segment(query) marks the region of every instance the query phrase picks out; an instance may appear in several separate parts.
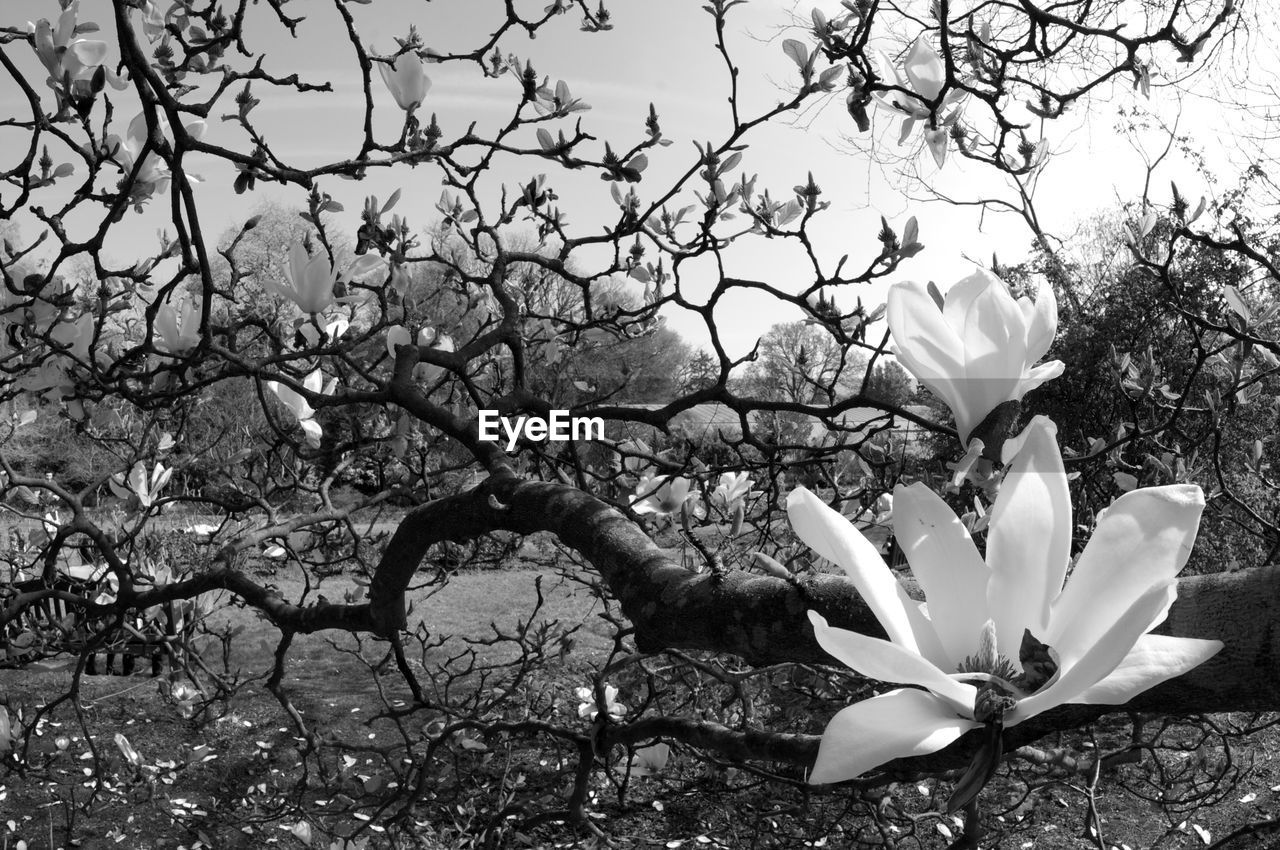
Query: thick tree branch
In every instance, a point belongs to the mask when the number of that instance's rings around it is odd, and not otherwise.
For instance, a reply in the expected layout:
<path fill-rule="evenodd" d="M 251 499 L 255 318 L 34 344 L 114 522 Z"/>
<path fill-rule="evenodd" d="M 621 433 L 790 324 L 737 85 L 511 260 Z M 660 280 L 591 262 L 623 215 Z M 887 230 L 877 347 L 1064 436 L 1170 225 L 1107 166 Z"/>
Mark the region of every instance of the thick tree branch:
<path fill-rule="evenodd" d="M 404 592 L 430 545 L 445 540 L 465 540 L 487 531 L 550 532 L 585 557 L 598 571 L 636 629 L 637 646 L 643 651 L 676 648 L 732 653 L 758 665 L 782 662 L 828 663 L 831 658 L 817 645 L 805 611 L 815 608 L 836 625 L 883 637 L 883 630 L 845 577 L 829 575 L 784 580 L 741 572 L 693 573 L 673 561 L 635 524 L 607 504 L 575 488 L 553 483 L 529 482 L 506 476 L 493 478 L 472 491 L 425 505 L 408 514 L 389 544 L 370 587 L 370 614 L 376 630 L 385 636 L 405 624 Z M 1173 713 L 1199 713 L 1242 710 L 1272 710 L 1280 704 L 1280 570 L 1261 568 L 1181 579 L 1177 601 L 1159 632 L 1186 637 L 1221 639 L 1226 646 L 1221 653 L 1192 672 L 1140 696 L 1130 708 Z"/>

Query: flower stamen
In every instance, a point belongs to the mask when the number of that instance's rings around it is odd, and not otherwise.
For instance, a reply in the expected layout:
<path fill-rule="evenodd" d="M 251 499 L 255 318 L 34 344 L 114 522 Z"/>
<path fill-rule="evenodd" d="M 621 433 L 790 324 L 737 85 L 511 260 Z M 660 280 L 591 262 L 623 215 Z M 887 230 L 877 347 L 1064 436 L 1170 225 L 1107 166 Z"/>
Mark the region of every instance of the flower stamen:
<path fill-rule="evenodd" d="M 998 650 L 995 625 L 993 619 L 988 619 L 980 632 L 978 650 L 974 655 L 966 657 L 957 668 L 960 674 L 971 673 L 986 674 L 1010 684 L 1021 677 L 1019 671 L 1008 658 L 999 654 Z"/>

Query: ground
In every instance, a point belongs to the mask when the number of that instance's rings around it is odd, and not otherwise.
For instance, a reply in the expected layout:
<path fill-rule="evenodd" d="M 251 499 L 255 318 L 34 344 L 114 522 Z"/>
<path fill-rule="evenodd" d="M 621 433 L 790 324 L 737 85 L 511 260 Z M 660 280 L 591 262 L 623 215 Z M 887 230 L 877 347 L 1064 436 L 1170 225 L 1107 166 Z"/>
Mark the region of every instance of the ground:
<path fill-rule="evenodd" d="M 0 768 L 0 850 L 79 847 L 170 848 L 345 847 L 332 836 L 356 834 L 349 847 L 416 846 L 402 834 L 393 840 L 382 825 L 392 810 L 381 806 L 398 781 L 379 750 L 399 740 L 393 723 L 371 719 L 380 707 L 367 665 L 381 659 L 386 646 L 367 641 L 361 653 L 350 636 L 312 635 L 295 642 L 285 683 L 303 719 L 337 747 L 321 762 L 328 775 L 310 775 L 301 809 L 282 795 L 297 777 L 303 742 L 276 700 L 255 680 L 229 704 L 215 707 L 216 719 L 184 717 L 179 705 L 164 696 L 164 677 L 85 676 L 78 703 L 89 740 L 69 704 L 41 725 L 28 760 L 41 766 L 24 774 Z M 801 782 L 765 782 L 742 766 L 710 764 L 678 746 L 664 772 L 631 781 L 624 798 L 601 764 L 593 780 L 588 816 L 616 847 L 854 847 L 847 813 L 854 799 L 846 790 L 810 794 Z M 1169 768 L 1196 764 L 1205 777 L 1245 768 L 1214 805 L 1170 816 L 1120 786 L 1150 790 L 1165 780 L 1172 795 L 1178 778 L 1153 774 L 1153 762 L 1122 765 L 1102 777 L 1094 796 L 1102 820 L 1104 848 L 1187 848 L 1211 845 L 1241 826 L 1280 815 L 1280 736 L 1268 729 L 1237 743 L 1229 769 L 1221 767 L 1217 739 L 1196 746 L 1189 730 L 1172 729 L 1167 740 L 1187 750 L 1168 757 Z M 499 818 L 486 845 L 466 837 L 516 794 L 551 808 L 563 807 L 573 769 L 571 754 L 529 740 L 484 742 L 461 735 L 437 763 L 452 776 L 447 807 L 428 794 L 417 811 L 416 847 L 590 846 L 593 834 L 554 821 L 523 832 Z M 1096 847 L 1085 822 L 1086 789 L 1026 773 L 1037 791 L 1024 795 L 1023 785 L 1002 779 L 985 792 L 1002 848 Z M 599 601 L 579 585 L 548 575 L 543 579 L 544 618 L 581 626 L 572 653 L 538 666 L 535 680 L 524 684 L 547 716 L 572 724 L 576 718 L 579 688 L 609 645 Z M 492 623 L 509 629 L 534 595 L 535 570 L 521 569 L 456 574 L 443 591 L 417 601 L 413 615 L 439 632 L 483 637 Z M 943 848 L 958 822 L 937 813 L 950 787 L 943 781 L 901 783 L 890 790 L 914 820 L 878 833 L 906 847 Z M 67 670 L 0 670 L 0 701 L 29 713 L 66 690 Z M 222 602 L 213 617 L 245 628 L 233 641 L 233 665 L 261 671 L 269 663 L 272 633 L 253 613 Z M 1118 717 L 1095 730 L 1100 746 L 1111 747 L 1128 735 L 1128 721 Z M 1280 835 L 1264 827 L 1254 837 L 1220 845 L 1234 849 L 1272 847 Z M 332 598 L 355 586 L 339 576 L 320 588 Z M 136 767 L 113 740 L 119 732 L 137 753 Z M 1075 735 L 1063 741 L 1067 750 L 1087 751 L 1089 739 Z M 1212 718 L 1220 729 L 1235 728 L 1250 718 Z M 94 789 L 95 748 L 104 782 Z M 390 689 L 384 696 L 392 707 L 404 695 Z M 273 579 L 287 592 L 298 589 L 283 577 Z"/>

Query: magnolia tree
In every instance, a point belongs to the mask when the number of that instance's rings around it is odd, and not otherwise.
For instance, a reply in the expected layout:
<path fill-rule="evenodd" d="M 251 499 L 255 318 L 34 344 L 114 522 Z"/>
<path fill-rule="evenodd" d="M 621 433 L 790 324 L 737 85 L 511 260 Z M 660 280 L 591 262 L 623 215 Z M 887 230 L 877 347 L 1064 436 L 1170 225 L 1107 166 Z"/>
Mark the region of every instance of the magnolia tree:
<path fill-rule="evenodd" d="M 1182 199 L 1142 209 L 1126 237 L 1129 268 L 1160 291 L 1168 335 L 1193 353 L 1163 366 L 1164 351 L 1112 352 L 1126 418 L 1100 437 L 1031 413 L 1065 372 L 1053 349 L 1063 293 L 1074 325 L 1084 321 L 1079 288 L 1049 273 L 1005 283 L 996 270 L 960 271 L 942 286 L 904 280 L 925 239 L 914 218 L 883 229 L 836 263 L 809 239 L 815 221 L 834 216 L 813 173 L 770 187 L 751 175 L 752 133 L 812 107 L 847 111 L 848 131 L 945 170 L 960 158 L 1019 188 L 1047 168 L 1054 121 L 1098 92 L 1174 85 L 1240 25 L 1232 2 L 1146 3 L 1134 25 L 1124 4 L 934 4 L 927 15 L 867 2 L 820 5 L 773 46 L 795 65 L 776 106 L 747 115 L 730 37 L 738 0 L 705 5 L 705 24 L 731 82 L 722 133 L 689 155 L 667 145 L 657 103 L 627 139 L 600 139 L 571 80 L 552 80 L 508 47 L 517 36 L 580 21 L 584 39 L 613 25 L 605 7 L 557 0 L 542 8 L 495 4 L 493 32 L 471 44 L 433 42 L 430 8 L 391 45 L 365 39 L 377 3 L 340 0 L 314 12 L 337 21 L 360 92 L 353 149 L 321 165 L 274 146 L 254 122 L 277 97 L 331 93 L 333 82 L 271 72 L 274 47 L 258 31 L 300 38 L 297 4 L 61 0 L 36 21 L 3 21 L 0 55 L 13 103 L 0 206 L 13 221 L 0 255 L 0 355 L 9 420 L 0 447 L 6 509 L 35 529 L 10 548 L 0 590 L 0 628 L 12 657 L 66 648 L 71 625 L 86 625 L 66 695 L 74 695 L 91 656 L 164 605 L 213 632 L 210 595 L 258 610 L 274 636 L 266 682 L 324 777 L 345 747 L 302 716 L 283 683 L 295 635 L 345 631 L 383 655 L 368 691 L 400 738 L 379 752 L 385 783 L 364 781 L 385 825 L 421 835 L 420 809 L 446 783 L 443 751 L 476 758 L 502 740 L 536 741 L 577 761 L 557 804 L 502 784 L 502 805 L 467 827 L 493 841 L 556 819 L 588 828 L 597 770 L 626 777 L 659 771 L 677 749 L 789 783 L 837 784 L 886 843 L 897 779 L 931 773 L 955 780 L 939 807 L 968 813 L 958 846 L 978 845 L 980 792 L 1012 757 L 1067 775 L 1098 773 L 1104 757 L 1035 745 L 1114 711 L 1182 716 L 1274 708 L 1280 674 L 1272 644 L 1280 579 L 1264 563 L 1181 578 L 1206 508 L 1277 549 L 1264 435 L 1242 469 L 1230 466 L 1238 416 L 1278 366 L 1271 256 L 1241 209 Z M 518 649 L 514 663 L 429 663 L 437 629 L 410 610 L 409 592 L 448 580 L 419 570 L 541 534 L 562 565 L 606 597 L 613 644 L 569 709 L 520 689 L 547 654 L 571 655 L 572 637 L 526 627 L 488 639 Z M 741 380 L 757 355 L 731 356 L 713 314 L 717 301 L 749 291 L 803 315 L 822 340 L 821 362 L 797 363 L 804 387 L 784 395 Z M 698 314 L 710 341 L 693 380 L 658 401 L 628 393 L 629 371 L 593 365 L 657 333 L 675 308 Z M 264 220 L 209 221 L 194 164 L 226 163 L 244 199 L 267 184 L 293 193 L 300 225 L 260 240 Z M 808 263 L 801 285 L 720 274 L 702 301 L 684 264 L 720 256 L 748 238 L 800 245 Z M 489 133 L 439 120 L 437 66 L 509 100 L 505 119 Z M 191 652 L 167 695 L 195 718 L 217 715 L 244 682 Z M 13 690 L 0 697 L 0 757 L 6 770 L 35 769 L 39 725 L 62 701 L 27 706 Z M 433 209 L 409 204 L 399 189 L 350 213 L 329 193 L 338 181 L 427 171 L 443 188 Z M 24 453 L 38 428 L 102 447 L 112 468 L 86 478 L 36 469 Z M 951 415 L 932 417 L 857 389 L 890 352 Z M 952 439 L 948 471 L 896 464 L 885 430 L 902 421 Z M 600 176 L 616 210 L 608 221 L 570 221 L 557 202 L 576 171 Z M 157 246 L 121 248 L 112 235 L 160 209 L 168 221 Z M 710 440 L 682 436 L 681 417 L 713 402 L 731 421 Z M 896 576 L 860 529 L 889 527 L 909 571 Z M 1206 295 L 1195 269 L 1210 255 L 1246 270 Z M 312 593 L 312 579 L 345 569 L 360 585 L 341 602 Z M 264 557 L 304 581 L 295 597 L 254 573 Z M 91 590 L 65 581 L 70 551 L 97 566 Z M 182 546 L 167 545 L 163 511 L 193 519 Z M 230 405 L 234 429 L 199 425 L 214 404 Z M 36 613 L 56 601 L 69 620 L 42 632 Z M 399 132 L 380 137 L 373 124 L 394 102 Z M 883 307 L 859 293 L 892 278 Z M 146 759 L 119 735 L 120 753 L 141 771 Z M 311 818 L 302 775 L 291 809 Z M 371 534 L 372 515 L 393 519 L 390 536 Z M 674 178 L 657 184 L 648 175 L 658 157 Z M 1135 720 L 1132 751 L 1151 744 Z M 224 452 L 231 430 L 249 437 Z"/>

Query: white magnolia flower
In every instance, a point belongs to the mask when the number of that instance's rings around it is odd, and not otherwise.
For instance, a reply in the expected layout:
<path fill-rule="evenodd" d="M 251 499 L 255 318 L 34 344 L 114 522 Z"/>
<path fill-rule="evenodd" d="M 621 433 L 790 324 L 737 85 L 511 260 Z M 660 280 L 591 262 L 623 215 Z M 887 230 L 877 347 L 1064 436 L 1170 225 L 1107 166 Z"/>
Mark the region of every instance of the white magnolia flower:
<path fill-rule="evenodd" d="M 788 514 L 797 535 L 819 554 L 841 565 L 890 637 L 884 640 L 829 626 L 820 614 L 809 612 L 819 642 L 827 652 L 866 677 L 909 686 L 858 703 L 839 712 L 826 727 L 810 782 L 823 783 L 848 780 L 893 759 L 938 751 L 994 715 L 1009 727 L 1065 703 L 1117 705 L 1160 683 L 1192 669 L 1220 651 L 1222 642 L 1148 634 L 1164 619 L 1176 595 L 1176 578 L 1191 551 L 1205 499 L 1197 485 L 1174 485 L 1136 490 L 1119 498 L 1101 516 L 1065 587 L 1072 533 L 1072 514 L 1067 482 L 1051 422 L 1038 416 L 1009 450 L 1017 452 L 995 504 L 984 562 L 964 527 L 944 502 L 920 483 L 895 492 L 895 535 L 927 600 L 923 606 L 911 600 L 870 543 L 844 519 L 804 488 L 788 497 Z M 1018 667 L 1019 650 L 1028 650 L 1029 660 Z"/>
<path fill-rule="evenodd" d="M 671 514 L 680 510 L 691 495 L 692 480 L 682 477 L 666 477 L 662 480 L 647 475 L 640 482 L 635 491 L 631 507 L 638 514 Z"/>
<path fill-rule="evenodd" d="M 421 347 L 433 348 L 448 352 L 456 351 L 454 340 L 447 334 L 432 327 L 423 327 L 418 332 L 415 343 Z M 414 339 L 408 328 L 397 325 L 388 328 L 385 340 L 387 352 L 395 360 L 398 346 L 407 345 Z M 426 363 L 419 363 L 414 368 L 413 374 L 416 381 L 433 382 L 445 370 L 441 367 Z"/>
<path fill-rule="evenodd" d="M 723 510 L 730 511 L 736 503 L 746 498 L 750 491 L 752 481 L 747 472 L 735 473 L 726 472 L 721 474 L 718 484 L 712 495 L 712 503 Z"/>
<path fill-rule="evenodd" d="M 131 189 L 130 201 L 139 212 L 143 204 L 153 196 L 167 191 L 172 177 L 169 165 L 152 149 L 143 160 Z M 125 136 L 112 135 L 107 138 L 107 147 L 126 176 L 132 173 L 147 142 L 148 132 L 145 114 L 140 112 L 130 123 Z M 185 132 L 194 139 L 199 140 L 207 128 L 206 121 L 198 119 L 184 125 Z M 171 129 L 165 116 L 158 116 L 160 130 L 166 137 L 171 136 Z M 198 182 L 199 176 L 188 173 L 186 177 L 193 182 Z"/>
<path fill-rule="evenodd" d="M 351 321 L 343 316 L 337 316 L 322 324 L 316 323 L 303 324 L 298 330 L 307 346 L 314 347 L 323 344 L 332 344 L 344 334 L 350 327 Z"/>
<path fill-rule="evenodd" d="M 73 0 L 62 10 L 56 29 L 47 18 L 29 25 L 33 35 L 33 46 L 37 55 L 49 74 L 48 84 L 61 94 L 82 96 L 91 93 L 90 83 L 98 68 L 102 66 L 104 77 L 115 89 L 123 89 L 127 84 L 108 67 L 103 65 L 107 51 L 106 42 L 77 36 L 79 0 Z"/>
<path fill-rule="evenodd" d="M 295 243 L 290 250 L 288 262 L 285 267 L 286 285 L 267 275 L 262 281 L 268 291 L 295 302 L 304 313 L 320 313 L 334 303 L 333 289 L 340 275 L 323 250 L 310 257 L 302 243 Z M 373 272 L 385 266 L 386 261 L 376 254 L 365 253 L 356 256 L 343 273 L 344 279 L 353 280 Z"/>
<path fill-rule="evenodd" d="M 915 119 L 927 118 L 929 114 L 928 103 L 937 99 L 946 82 L 945 62 L 922 35 L 912 45 L 905 57 L 901 69 L 893 65 L 884 53 L 878 53 L 881 75 L 886 81 L 913 92 L 916 96 L 895 90 L 875 95 L 882 104 Z"/>
<path fill-rule="evenodd" d="M 589 687 L 579 687 L 574 691 L 580 702 L 578 709 L 579 717 L 585 719 L 593 719 L 597 716 L 598 712 L 594 691 Z M 612 720 L 621 720 L 625 715 L 628 709 L 624 704 L 617 702 L 618 689 L 611 685 L 605 685 L 604 692 L 607 713 Z"/>
<path fill-rule="evenodd" d="M 162 13 L 155 0 L 145 0 L 142 10 L 142 23 L 144 34 L 151 43 L 164 36 L 167 22 L 171 19 L 177 19 L 184 16 L 184 10 L 180 3 L 172 5 L 167 12 Z"/>
<path fill-rule="evenodd" d="M 184 353 L 197 346 L 200 341 L 200 325 L 202 314 L 201 305 L 185 297 L 178 297 L 176 305 L 173 299 L 167 300 L 157 311 L 154 326 L 160 338 L 157 348 L 165 352 L 176 355 Z"/>
<path fill-rule="evenodd" d="M 42 528 L 47 536 L 51 537 L 56 534 L 60 527 L 62 522 L 60 512 L 57 508 L 50 508 L 44 514 L 42 518 Z"/>
<path fill-rule="evenodd" d="M 383 80 L 402 110 L 411 111 L 421 104 L 430 88 L 431 81 L 425 72 L 424 64 L 415 52 L 409 51 L 397 57 L 393 63 L 381 62 L 376 63 Z"/>
<path fill-rule="evenodd" d="M 182 701 L 193 701 L 199 697 L 199 693 L 195 688 L 183 683 L 176 683 L 171 688 L 170 694 L 175 700 Z"/>
<path fill-rule="evenodd" d="M 106 582 L 100 582 L 97 586 L 101 589 L 94 599 L 94 603 L 100 605 L 107 605 L 114 604 L 117 599 L 119 591 L 119 581 L 118 576 L 114 573 L 106 573 Z"/>
<path fill-rule="evenodd" d="M 887 321 L 893 336 L 897 358 L 914 376 L 948 404 L 954 415 L 962 444 L 967 444 L 972 432 L 992 410 L 1005 401 L 1022 399 L 1026 393 L 1062 373 L 1064 364 L 1057 360 L 1034 366 L 1049 349 L 1057 330 L 1057 305 L 1051 287 L 1042 285 L 1034 302 L 1026 297 L 1014 299 L 1005 283 L 985 270 L 979 269 L 947 290 L 940 308 L 924 283 L 900 282 L 890 288 L 887 301 Z"/>
<path fill-rule="evenodd" d="M 889 493 L 883 493 L 876 500 L 873 507 L 874 517 L 872 521 L 876 525 L 885 525 L 891 522 L 893 517 L 893 495 Z"/>
<path fill-rule="evenodd" d="M 113 736 L 118 748 L 127 761 L 136 768 L 141 768 L 145 762 L 136 750 L 122 733 L 117 733 Z"/>
<path fill-rule="evenodd" d="M 184 683 L 177 683 L 172 686 L 170 694 L 179 708 L 182 717 L 188 719 L 194 716 L 197 702 L 201 696 L 199 691 Z"/>
<path fill-rule="evenodd" d="M 173 470 L 157 461 L 149 476 L 144 464 L 140 461 L 134 464 L 126 479 L 124 473 L 117 473 L 110 478 L 108 483 L 114 494 L 121 499 L 129 500 L 136 499 L 139 506 L 144 510 L 149 508 L 160 498 L 160 493 L 170 480 Z"/>
<path fill-rule="evenodd" d="M 307 444 L 318 448 L 322 435 L 322 427 L 315 418 L 316 412 L 302 394 L 287 386 L 275 381 L 268 381 L 265 386 L 275 394 L 294 417 L 305 432 Z M 305 378 L 302 384 L 303 388 L 313 393 L 328 395 L 333 393 L 337 381 L 335 377 L 325 384 L 321 369 L 316 369 Z"/>
<path fill-rule="evenodd" d="M 899 140 L 900 144 L 908 138 L 918 122 L 927 122 L 924 132 L 925 141 L 940 168 L 945 162 L 950 128 L 959 119 L 960 111 L 956 106 L 967 94 L 961 89 L 953 88 L 936 108 L 936 112 L 929 106 L 938 99 L 946 83 L 946 68 L 942 58 L 922 35 L 915 41 L 905 57 L 901 69 L 894 65 L 882 52 L 878 54 L 881 78 L 888 84 L 896 85 L 901 89 L 876 93 L 872 96 L 882 105 L 903 118 Z"/>
<path fill-rule="evenodd" d="M 670 755 L 670 746 L 664 742 L 659 742 L 650 746 L 639 748 L 635 751 L 629 763 L 631 774 L 636 777 L 644 777 L 659 774 L 664 770 L 669 761 Z"/>
<path fill-rule="evenodd" d="M 966 479 L 978 486 L 984 486 L 999 474 L 990 460 L 984 457 L 985 443 L 981 438 L 974 438 L 969 441 L 963 455 L 957 461 L 947 461 L 946 466 L 953 472 L 948 487 L 955 492 Z"/>

